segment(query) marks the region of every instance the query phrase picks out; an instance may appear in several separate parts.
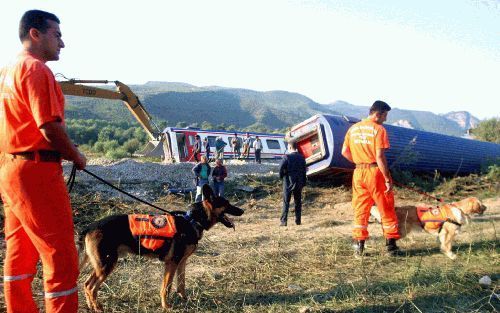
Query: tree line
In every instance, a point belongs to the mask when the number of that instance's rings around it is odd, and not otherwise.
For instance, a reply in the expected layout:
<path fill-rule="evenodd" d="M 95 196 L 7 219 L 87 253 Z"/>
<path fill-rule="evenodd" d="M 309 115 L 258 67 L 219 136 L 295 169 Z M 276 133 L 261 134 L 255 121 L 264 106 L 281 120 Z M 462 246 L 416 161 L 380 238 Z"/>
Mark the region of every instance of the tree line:
<path fill-rule="evenodd" d="M 149 137 L 142 127 L 125 121 L 111 121 L 95 119 L 73 119 L 66 119 L 66 125 L 69 136 L 83 151 L 99 156 L 105 156 L 111 159 L 118 159 L 128 157 L 139 151 L 147 144 Z M 195 127 L 203 129 L 213 129 L 233 131 L 242 131 L 272 133 L 285 133 L 288 129 L 270 129 L 260 124 L 256 124 L 243 128 L 238 128 L 234 125 L 219 124 L 215 125 L 206 121 L 199 123 L 193 123 L 179 122 L 174 126 L 179 128 L 190 127 Z M 164 129 L 168 125 L 168 121 L 159 121 L 157 124 L 160 130 Z"/>

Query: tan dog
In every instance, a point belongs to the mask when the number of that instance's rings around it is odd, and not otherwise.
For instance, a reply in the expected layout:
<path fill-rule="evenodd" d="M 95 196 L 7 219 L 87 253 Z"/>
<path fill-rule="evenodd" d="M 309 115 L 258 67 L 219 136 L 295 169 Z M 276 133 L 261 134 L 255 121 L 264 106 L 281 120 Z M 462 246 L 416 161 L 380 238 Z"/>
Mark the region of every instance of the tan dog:
<path fill-rule="evenodd" d="M 396 207 L 396 213 L 400 226 L 400 234 L 402 238 L 415 229 L 424 230 L 429 233 L 437 235 L 439 239 L 443 253 L 451 259 L 456 259 L 456 254 L 452 252 L 452 245 L 456 235 L 458 234 L 462 225 L 469 223 L 471 214 L 481 214 L 487 209 L 480 200 L 474 197 L 470 197 L 460 201 L 442 205 L 441 207 L 434 207 L 427 205 L 408 206 Z M 379 223 L 381 220 L 380 213 L 375 205 L 371 210 L 371 214 Z"/>

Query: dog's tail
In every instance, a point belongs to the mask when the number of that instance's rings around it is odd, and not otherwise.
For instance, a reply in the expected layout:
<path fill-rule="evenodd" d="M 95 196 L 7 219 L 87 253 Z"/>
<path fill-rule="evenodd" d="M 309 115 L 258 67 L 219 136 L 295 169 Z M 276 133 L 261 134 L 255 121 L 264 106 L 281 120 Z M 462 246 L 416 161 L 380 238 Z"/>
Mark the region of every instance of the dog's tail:
<path fill-rule="evenodd" d="M 86 252 L 85 245 L 85 239 L 87 232 L 85 229 L 80 235 L 79 237 L 78 244 L 79 266 L 79 270 L 81 271 L 88 262 L 88 256 Z"/>

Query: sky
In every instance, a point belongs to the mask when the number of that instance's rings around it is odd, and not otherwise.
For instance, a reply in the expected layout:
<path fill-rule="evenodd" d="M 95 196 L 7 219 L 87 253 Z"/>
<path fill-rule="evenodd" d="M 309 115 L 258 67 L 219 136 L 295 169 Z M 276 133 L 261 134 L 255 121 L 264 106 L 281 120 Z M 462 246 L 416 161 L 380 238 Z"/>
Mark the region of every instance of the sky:
<path fill-rule="evenodd" d="M 54 73 L 61 73 L 70 78 L 119 80 L 127 84 L 141 84 L 151 81 L 183 82 L 199 86 L 219 86 L 252 89 L 260 91 L 281 90 L 300 93 L 319 103 L 325 104 L 340 100 L 356 105 L 368 106 L 379 98 L 396 108 L 446 113 L 452 111 L 467 111 L 481 119 L 500 116 L 500 0 L 333 0 L 329 1 L 239 0 L 119 1 L 109 0 L 61 1 L 9 1 L 2 5 L 0 64 L 6 64 L 22 49 L 17 35 L 19 19 L 27 9 L 40 9 L 55 13 L 60 19 L 65 48 L 61 52 L 59 61 L 47 63 Z"/>

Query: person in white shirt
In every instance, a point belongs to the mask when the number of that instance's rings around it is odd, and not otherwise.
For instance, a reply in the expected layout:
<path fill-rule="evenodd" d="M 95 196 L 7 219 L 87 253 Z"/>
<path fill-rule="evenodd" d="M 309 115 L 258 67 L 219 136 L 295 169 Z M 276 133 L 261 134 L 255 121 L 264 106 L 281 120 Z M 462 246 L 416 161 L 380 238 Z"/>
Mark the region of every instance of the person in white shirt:
<path fill-rule="evenodd" d="M 259 137 L 260 136 L 256 136 L 256 137 L 253 143 L 253 147 L 255 152 L 255 161 L 260 164 L 261 164 L 261 157 L 262 143 Z"/>

